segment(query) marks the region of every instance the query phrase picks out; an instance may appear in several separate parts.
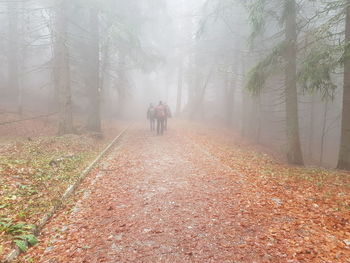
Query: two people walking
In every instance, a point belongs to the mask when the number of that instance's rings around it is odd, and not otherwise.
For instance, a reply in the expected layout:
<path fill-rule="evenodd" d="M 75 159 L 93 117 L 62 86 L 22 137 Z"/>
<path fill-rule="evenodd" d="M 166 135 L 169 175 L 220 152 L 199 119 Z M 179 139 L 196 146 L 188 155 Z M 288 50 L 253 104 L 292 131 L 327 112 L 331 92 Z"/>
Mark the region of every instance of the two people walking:
<path fill-rule="evenodd" d="M 152 103 L 150 105 L 147 112 L 147 117 L 150 122 L 150 127 L 151 131 L 157 130 L 157 134 L 158 134 L 162 135 L 167 128 L 168 124 L 168 118 L 172 117 L 170 109 L 170 107 L 166 104 L 161 101 L 160 101 L 158 105 L 155 108 Z M 155 128 L 155 124 L 157 124 L 156 126 Z"/>

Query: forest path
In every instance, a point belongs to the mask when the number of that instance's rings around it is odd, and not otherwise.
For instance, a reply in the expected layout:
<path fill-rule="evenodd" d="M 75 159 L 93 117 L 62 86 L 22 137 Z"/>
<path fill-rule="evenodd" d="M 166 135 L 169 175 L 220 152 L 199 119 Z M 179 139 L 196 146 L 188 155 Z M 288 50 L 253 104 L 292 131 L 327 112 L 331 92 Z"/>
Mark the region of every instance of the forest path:
<path fill-rule="evenodd" d="M 19 262 L 69 263 L 126 262 L 210 262 L 261 263 L 272 262 L 276 263 L 321 262 L 349 262 L 348 234 L 347 219 L 348 213 L 338 209 L 330 209 L 330 200 L 325 198 L 310 185 L 303 185 L 299 182 L 283 181 L 278 177 L 269 177 L 263 174 L 285 170 L 289 174 L 292 168 L 281 166 L 272 162 L 267 156 L 248 151 L 239 144 L 235 146 L 220 142 L 222 137 L 224 141 L 231 136 L 221 132 L 212 134 L 207 130 L 185 125 L 177 124 L 163 136 L 157 136 L 150 132 L 145 126 L 137 125 L 132 128 L 119 144 L 94 172 L 90 173 L 78 190 L 76 197 L 79 201 L 69 211 L 65 209 L 51 220 L 42 232 L 39 245 L 31 249 Z M 231 167 L 237 167 L 243 174 L 239 173 Z M 295 167 L 297 174 L 302 170 Z"/>
<path fill-rule="evenodd" d="M 244 239 L 252 233 L 252 229 L 241 225 L 239 220 L 240 200 L 236 198 L 245 179 L 225 166 L 198 145 L 175 131 L 169 131 L 163 136 L 156 136 L 143 128 L 136 127 L 123 139 L 122 146 L 114 152 L 98 173 L 97 178 L 89 187 L 85 196 L 65 219 L 65 225 L 61 230 L 49 225 L 44 236 L 51 237 L 52 246 L 46 248 L 39 262 L 193 262 L 232 262 L 242 257 L 236 250 L 245 243 Z M 251 251 L 243 257 L 249 262 L 257 256 Z"/>

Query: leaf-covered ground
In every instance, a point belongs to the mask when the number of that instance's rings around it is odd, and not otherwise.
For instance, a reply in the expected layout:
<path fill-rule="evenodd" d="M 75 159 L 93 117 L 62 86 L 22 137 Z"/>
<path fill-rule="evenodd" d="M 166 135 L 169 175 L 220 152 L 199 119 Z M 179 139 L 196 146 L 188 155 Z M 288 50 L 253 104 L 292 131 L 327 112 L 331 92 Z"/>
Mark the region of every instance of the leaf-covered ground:
<path fill-rule="evenodd" d="M 100 139 L 93 135 L 69 135 L 61 137 L 53 136 L 44 136 L 37 132 L 36 126 L 41 125 L 46 127 L 46 131 L 54 130 L 52 126 L 37 121 L 20 124 L 13 130 L 11 134 L 7 132 L 8 127 L 0 129 L 1 140 L 0 147 L 0 258 L 8 253 L 15 243 L 24 249 L 22 241 L 27 240 L 33 244 L 37 243 L 30 234 L 34 226 L 56 204 L 69 184 L 74 183 L 83 169 L 94 159 L 104 146 L 111 141 L 111 137 L 117 134 L 118 127 L 108 127 L 107 135 L 104 139 Z M 19 125 L 26 128 L 31 131 L 30 138 L 23 136 Z"/>
<path fill-rule="evenodd" d="M 93 172 L 86 179 L 80 189 L 75 206 L 68 206 L 48 224 L 40 237 L 40 243 L 19 259 L 19 262 L 196 262 L 322 262 L 343 263 L 350 262 L 349 189 L 349 174 L 319 169 L 292 167 L 280 163 L 238 139 L 232 133 L 219 129 L 211 129 L 201 126 L 188 124 L 175 126 L 163 137 L 154 136 L 142 126 L 134 127 L 123 140 L 122 144 Z"/>

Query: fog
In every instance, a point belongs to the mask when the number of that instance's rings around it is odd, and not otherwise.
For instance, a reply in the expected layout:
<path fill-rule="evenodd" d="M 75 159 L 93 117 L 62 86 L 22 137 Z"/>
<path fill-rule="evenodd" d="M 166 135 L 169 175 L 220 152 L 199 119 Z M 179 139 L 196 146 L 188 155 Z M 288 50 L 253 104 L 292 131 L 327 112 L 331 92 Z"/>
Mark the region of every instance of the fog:
<path fill-rule="evenodd" d="M 147 128 L 146 112 L 150 103 L 157 105 L 159 101 L 167 102 L 175 118 L 205 123 L 214 127 L 225 127 L 254 144 L 262 146 L 289 163 L 344 168 L 350 168 L 349 145 L 350 137 L 346 121 L 349 101 L 343 98 L 343 92 L 349 89 L 348 64 L 347 36 L 345 32 L 347 1 L 339 1 L 338 5 L 319 1 L 171 0 L 54 0 L 8 0 L 0 2 L 0 53 L 0 110 L 2 114 L 10 113 L 17 114 L 15 119 L 51 114 L 57 117 L 57 134 L 75 133 L 77 120 L 82 123 L 86 131 L 101 132 L 101 122 L 115 120 L 130 122 L 143 121 Z"/>

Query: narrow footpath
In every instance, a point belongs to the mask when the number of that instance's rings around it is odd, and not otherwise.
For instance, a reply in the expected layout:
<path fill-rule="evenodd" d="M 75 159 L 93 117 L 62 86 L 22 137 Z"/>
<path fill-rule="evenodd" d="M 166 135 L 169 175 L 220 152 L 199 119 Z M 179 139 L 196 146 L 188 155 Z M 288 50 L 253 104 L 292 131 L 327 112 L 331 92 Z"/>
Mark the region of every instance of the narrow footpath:
<path fill-rule="evenodd" d="M 264 218 L 250 220 L 260 211 L 251 208 L 255 197 L 248 201 L 250 185 L 245 176 L 233 170 L 211 154 L 203 147 L 175 129 L 168 132 L 163 136 L 157 136 L 140 126 L 134 126 L 122 140 L 121 144 L 114 150 L 95 172 L 88 177 L 80 189 L 80 199 L 70 212 L 62 212 L 51 221 L 44 230 L 40 238 L 40 245 L 30 250 L 25 257 L 31 258 L 36 262 L 54 263 L 81 262 L 91 263 L 104 262 L 112 263 L 121 262 L 182 262 L 252 262 L 327 262 L 320 260 L 301 261 L 291 257 L 286 248 L 280 245 L 278 251 L 273 248 L 279 243 L 273 237 Z M 271 200 L 271 210 L 278 210 L 280 200 Z M 293 218 L 282 215 L 279 220 L 289 221 Z"/>

